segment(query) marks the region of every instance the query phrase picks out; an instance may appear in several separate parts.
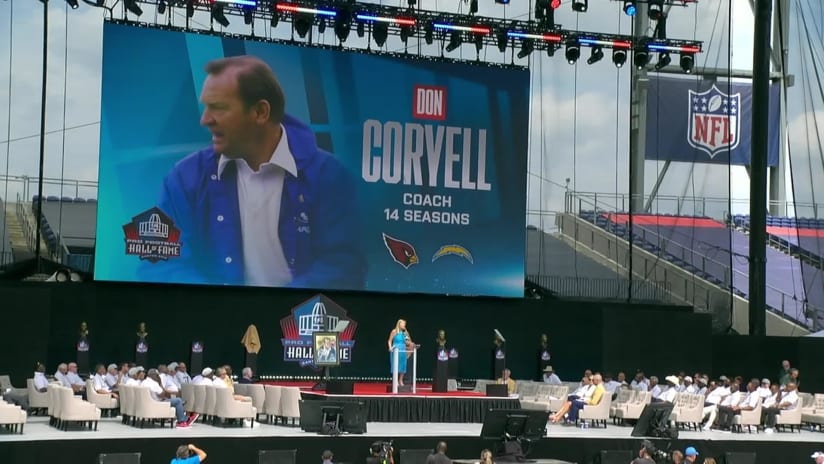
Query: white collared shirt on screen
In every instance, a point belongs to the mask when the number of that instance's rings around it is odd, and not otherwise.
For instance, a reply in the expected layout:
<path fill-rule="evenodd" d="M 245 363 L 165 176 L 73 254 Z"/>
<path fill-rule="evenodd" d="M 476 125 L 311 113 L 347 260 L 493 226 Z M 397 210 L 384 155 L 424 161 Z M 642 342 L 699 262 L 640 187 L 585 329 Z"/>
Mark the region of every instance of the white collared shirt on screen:
<path fill-rule="evenodd" d="M 291 271 L 285 257 L 279 235 L 280 212 L 286 171 L 297 177 L 297 170 L 294 158 L 289 148 L 286 130 L 281 126 L 282 136 L 269 161 L 260 165 L 257 172 L 253 171 L 244 159 L 233 160 L 221 155 L 218 167 L 218 177 L 230 161 L 235 161 L 237 173 L 238 204 L 240 214 L 245 281 L 248 285 L 278 287 L 287 285 L 292 279 Z M 222 221 L 224 216 L 220 215 L 215 220 Z"/>

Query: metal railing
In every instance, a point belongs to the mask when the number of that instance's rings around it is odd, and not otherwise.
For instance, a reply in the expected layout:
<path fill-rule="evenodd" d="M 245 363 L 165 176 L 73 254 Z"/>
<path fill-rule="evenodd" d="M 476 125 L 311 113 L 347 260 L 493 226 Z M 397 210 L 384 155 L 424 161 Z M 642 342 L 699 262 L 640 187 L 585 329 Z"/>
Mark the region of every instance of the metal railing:
<path fill-rule="evenodd" d="M 50 195 L 59 196 L 88 197 L 97 197 L 98 189 L 98 182 L 85 180 L 73 179 L 66 179 L 45 177 L 43 180 L 43 193 L 46 197 Z M 0 174 L 0 184 L 6 184 L 11 191 L 30 201 L 37 192 L 38 180 L 38 176 Z"/>
<path fill-rule="evenodd" d="M 626 300 L 631 297 L 633 301 L 653 301 L 663 303 L 674 303 L 670 292 L 669 283 L 662 281 L 655 281 L 620 278 L 596 278 L 561 276 L 543 275 L 528 275 L 527 279 L 543 288 L 554 292 L 561 296 L 569 297 Z"/>
<path fill-rule="evenodd" d="M 710 266 L 720 267 L 723 277 L 720 284 L 715 284 L 726 290 L 732 290 L 736 289 L 734 282 L 736 277 L 742 278 L 745 282 L 749 281 L 749 274 L 736 269 L 729 263 L 724 263 L 661 235 L 657 232 L 644 228 L 627 232 L 656 247 L 659 255 L 669 255 L 691 265 L 706 275 L 719 278 L 718 272 L 709 271 Z M 770 285 L 766 283 L 766 290 L 768 297 L 772 295 L 780 301 L 779 307 L 772 307 L 787 317 L 798 321 L 806 321 L 809 310 L 818 312 L 822 309 Z M 599 202 L 597 195 L 586 194 L 582 198 L 573 192 L 569 192 L 567 204 L 577 206 L 574 211 L 567 211 L 577 216 L 583 211 L 594 211 L 595 215 L 605 212 L 616 212 L 605 208 L 601 207 L 606 204 L 603 199 Z M 611 229 L 609 225 L 618 225 L 606 215 L 607 230 Z M 732 255 L 734 251 L 730 250 L 724 250 Z M 717 249 L 716 245 L 706 244 L 711 247 Z M 696 241 L 698 245 L 705 242 Z"/>

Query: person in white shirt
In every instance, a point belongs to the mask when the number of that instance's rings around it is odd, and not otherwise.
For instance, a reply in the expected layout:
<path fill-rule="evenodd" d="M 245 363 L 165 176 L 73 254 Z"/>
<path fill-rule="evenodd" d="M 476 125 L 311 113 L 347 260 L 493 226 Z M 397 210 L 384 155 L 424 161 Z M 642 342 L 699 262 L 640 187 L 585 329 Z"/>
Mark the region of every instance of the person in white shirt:
<path fill-rule="evenodd" d="M 655 400 L 659 399 L 660 396 L 663 392 L 663 390 L 659 384 L 657 376 L 651 376 L 649 379 L 649 383 L 648 388 L 651 393 L 651 397 Z"/>
<path fill-rule="evenodd" d="M 642 371 L 638 371 L 630 386 L 633 390 L 645 392 L 649 390 L 649 381 L 645 377 L 644 373 Z"/>
<path fill-rule="evenodd" d="M 757 390 L 760 398 L 765 399 L 771 395 L 771 383 L 769 379 L 765 378 L 761 380 L 761 385 Z"/>
<path fill-rule="evenodd" d="M 730 390 L 730 394 L 724 397 L 718 405 L 717 408 L 717 412 L 719 415 L 724 408 L 729 408 L 733 406 L 737 406 L 741 402 L 742 396 L 737 383 L 732 383 L 729 388 Z M 708 422 L 709 427 L 717 426 Z"/>
<path fill-rule="evenodd" d="M 695 385 L 695 394 L 706 396 L 708 392 L 707 385 L 709 380 L 705 377 L 697 377 Z"/>
<path fill-rule="evenodd" d="M 668 385 L 667 390 L 660 393 L 657 399 L 662 402 L 674 403 L 676 398 L 678 394 L 678 376 L 671 375 L 665 378 Z"/>
<path fill-rule="evenodd" d="M 78 367 L 76 363 L 72 362 L 68 364 L 68 369 L 66 374 L 66 378 L 70 384 L 75 393 L 85 393 L 85 383 L 82 379 L 77 372 Z"/>
<path fill-rule="evenodd" d="M 543 372 L 543 382 L 552 385 L 558 385 L 562 384 L 560 379 L 554 372 L 552 366 L 546 366 Z"/>
<path fill-rule="evenodd" d="M 178 385 L 189 384 L 187 383 L 192 383 L 192 379 L 187 371 L 187 365 L 183 362 L 179 362 L 175 368 L 176 372 L 175 375 Z"/>
<path fill-rule="evenodd" d="M 45 375 L 45 366 L 41 363 L 36 363 L 36 370 L 34 373 L 33 381 L 35 390 L 41 393 L 45 393 L 47 390 L 49 382 Z"/>
<path fill-rule="evenodd" d="M 698 388 L 693 382 L 693 378 L 689 376 L 685 376 L 683 380 L 683 384 L 681 390 L 683 392 L 691 394 L 695 394 L 698 392 Z"/>
<path fill-rule="evenodd" d="M 168 401 L 175 410 L 177 422 L 177 427 L 188 428 L 197 417 L 197 415 L 187 416 L 184 410 L 182 398 L 173 397 L 171 393 L 163 389 L 160 382 L 159 372 L 155 369 L 150 369 L 143 381 L 141 386 L 149 388 L 152 398 L 157 401 Z"/>
<path fill-rule="evenodd" d="M 715 381 L 710 383 L 710 388 L 707 394 L 704 407 L 703 414 L 707 421 L 704 427 L 703 431 L 709 431 L 714 423 L 717 415 L 718 406 L 726 397 L 730 395 L 730 389 L 724 386 L 717 385 Z"/>
<path fill-rule="evenodd" d="M 160 377 L 163 381 L 163 388 L 168 391 L 175 392 L 179 392 L 181 386 L 178 380 L 176 373 L 176 369 L 178 364 L 175 362 L 171 362 L 167 367 L 167 374 Z"/>
<path fill-rule="evenodd" d="M 118 373 L 118 368 L 116 364 L 109 364 L 107 368 L 107 372 L 104 378 L 105 384 L 109 387 L 110 391 L 116 391 L 120 380 Z"/>
<path fill-rule="evenodd" d="M 57 370 L 54 375 L 54 379 L 58 382 L 64 387 L 71 388 L 71 384 L 68 380 L 67 375 L 68 369 L 68 365 L 65 363 L 59 363 Z"/>
<path fill-rule="evenodd" d="M 195 377 L 192 381 L 195 385 L 213 385 L 213 369 L 207 367 L 202 370 L 201 375 Z"/>
<path fill-rule="evenodd" d="M 103 364 L 98 364 L 96 367 L 96 373 L 92 379 L 93 388 L 97 394 L 115 397 L 119 396 L 115 393 L 112 393 L 111 389 L 106 381 L 106 369 Z"/>
<path fill-rule="evenodd" d="M 765 433 L 773 433 L 776 421 L 776 417 L 784 410 L 794 410 L 798 405 L 797 386 L 792 381 L 785 386 L 784 392 L 779 391 L 775 396 L 768 397 L 765 403 L 771 398 L 775 398 L 768 408 L 762 409 L 762 416 L 764 419 Z"/>
<path fill-rule="evenodd" d="M 747 385 L 747 391 L 745 396 L 736 404 L 732 404 L 728 406 L 720 406 L 718 414 L 718 426 L 723 430 L 730 430 L 732 426 L 735 415 L 740 415 L 741 411 L 750 411 L 755 409 L 761 401 L 758 391 L 759 382 L 758 379 L 752 379 Z"/>

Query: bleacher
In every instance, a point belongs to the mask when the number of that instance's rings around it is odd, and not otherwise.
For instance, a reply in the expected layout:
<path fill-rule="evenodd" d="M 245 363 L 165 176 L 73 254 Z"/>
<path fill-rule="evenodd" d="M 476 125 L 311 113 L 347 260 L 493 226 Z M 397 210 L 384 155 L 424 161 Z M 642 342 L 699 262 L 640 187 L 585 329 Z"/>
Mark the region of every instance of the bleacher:
<path fill-rule="evenodd" d="M 591 258 L 556 236 L 534 228 L 527 228 L 527 242 L 526 267 L 528 279 L 560 296 L 568 297 L 625 300 L 630 296 L 629 279 L 623 276 L 616 268 L 607 266 Z M 634 279 L 632 283 L 632 298 L 637 301 L 670 302 L 670 297 L 662 283 Z"/>
<path fill-rule="evenodd" d="M 0 267 L 9 264 L 13 261 L 13 257 L 10 234 L 6 221 L 5 203 L 0 197 Z"/>
<path fill-rule="evenodd" d="M 824 268 L 824 230 L 824 219 L 808 218 L 796 218 L 767 216 L 767 232 L 771 241 L 788 248 L 792 252 L 808 258 L 820 268 Z M 732 215 L 731 222 L 737 227 L 749 232 L 750 219 L 749 215 Z"/>
<path fill-rule="evenodd" d="M 75 269 L 90 272 L 95 243 L 97 204 L 96 199 L 49 196 L 42 202 L 43 214 L 40 225 L 41 233 L 50 253 L 60 258 L 61 262 Z M 38 196 L 33 196 L 32 201 L 32 211 L 36 218 L 36 212 Z"/>
<path fill-rule="evenodd" d="M 635 244 L 695 275 L 747 299 L 749 291 L 749 238 L 745 233 L 709 217 L 637 214 L 633 216 L 632 233 Z M 812 271 L 809 265 L 794 257 L 765 244 L 767 259 L 767 277 L 766 302 L 769 309 L 803 326 L 812 327 L 813 323 L 806 309 L 824 309 L 824 286 L 820 285 L 821 270 Z M 579 217 L 625 239 L 629 239 L 629 215 L 621 213 L 606 213 L 590 211 L 581 211 Z"/>

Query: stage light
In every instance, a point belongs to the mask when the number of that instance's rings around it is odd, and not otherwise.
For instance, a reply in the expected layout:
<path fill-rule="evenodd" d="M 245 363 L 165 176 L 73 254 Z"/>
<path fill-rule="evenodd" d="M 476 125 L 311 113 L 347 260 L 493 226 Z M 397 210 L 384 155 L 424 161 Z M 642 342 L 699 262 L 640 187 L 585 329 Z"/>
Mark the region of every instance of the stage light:
<path fill-rule="evenodd" d="M 337 38 L 339 39 L 341 43 L 345 42 L 348 37 L 351 30 L 351 13 L 344 14 L 344 12 L 335 17 L 334 30 Z"/>
<path fill-rule="evenodd" d="M 521 49 L 516 56 L 521 59 L 526 57 L 532 53 L 534 49 L 534 39 L 523 39 Z"/>
<path fill-rule="evenodd" d="M 76 0 L 66 0 L 67 4 L 73 9 L 77 9 L 79 6 L 78 1 Z"/>
<path fill-rule="evenodd" d="M 649 62 L 650 59 L 648 50 L 645 48 L 639 48 L 634 51 L 634 64 L 638 70 L 645 68 Z"/>
<path fill-rule="evenodd" d="M 435 29 L 443 30 L 447 30 L 467 32 L 481 34 L 487 34 L 491 33 L 491 28 L 484 26 L 465 26 L 449 24 L 439 23 L 434 23 L 433 25 Z"/>
<path fill-rule="evenodd" d="M 633 16 L 636 14 L 637 10 L 636 1 L 634 0 L 625 0 L 623 8 L 623 10 L 627 16 Z"/>
<path fill-rule="evenodd" d="M 364 23 L 360 22 L 357 23 L 356 30 L 357 36 L 362 39 L 365 35 L 365 27 Z"/>
<path fill-rule="evenodd" d="M 252 24 L 254 18 L 253 17 L 253 12 L 252 10 L 247 8 L 248 9 L 244 9 L 244 22 L 247 26 L 248 25 Z"/>
<path fill-rule="evenodd" d="M 223 3 L 231 5 L 240 6 L 245 6 L 253 8 L 253 9 L 257 7 L 257 0 L 211 0 L 211 3 Z"/>
<path fill-rule="evenodd" d="M 560 8 L 561 4 L 561 0 L 551 0 L 550 3 L 551 8 L 556 9 Z"/>
<path fill-rule="evenodd" d="M 565 56 L 569 64 L 575 64 L 580 56 L 580 46 L 576 40 L 571 40 L 567 42 Z"/>
<path fill-rule="evenodd" d="M 318 28 L 318 33 L 320 34 L 324 34 L 326 29 L 326 23 L 325 19 L 321 17 L 320 19 L 319 17 Z"/>
<path fill-rule="evenodd" d="M 462 43 L 462 33 L 457 30 L 452 30 L 449 42 L 445 48 L 447 52 L 451 52 L 460 47 Z"/>
<path fill-rule="evenodd" d="M 473 34 L 473 39 L 477 52 L 479 52 L 482 50 L 484 42 L 484 35 L 480 34 Z"/>
<path fill-rule="evenodd" d="M 186 14 L 188 18 L 192 18 L 194 15 L 195 10 L 194 5 L 194 0 L 187 0 L 186 5 Z M 274 26 L 275 24 L 276 26 L 276 20 L 275 22 Z"/>
<path fill-rule="evenodd" d="M 510 3 L 510 0 L 495 0 L 495 3 L 500 4 L 506 5 Z"/>
<path fill-rule="evenodd" d="M 591 65 L 601 60 L 604 56 L 603 48 L 599 46 L 591 48 L 591 55 L 586 62 Z"/>
<path fill-rule="evenodd" d="M 377 22 L 383 22 L 391 24 L 395 24 L 399 26 L 415 26 L 417 21 L 413 18 L 406 18 L 390 17 L 378 16 L 362 14 L 356 14 L 356 19 L 360 21 Z"/>
<path fill-rule="evenodd" d="M 216 3 L 212 5 L 211 12 L 211 16 L 212 20 L 218 23 L 224 27 L 228 27 L 230 23 L 226 16 L 225 16 L 223 4 Z"/>
<path fill-rule="evenodd" d="M 470 0 L 469 5 L 469 14 L 472 15 L 476 14 L 478 11 L 478 0 Z"/>
<path fill-rule="evenodd" d="M 680 65 L 682 69 L 685 73 L 690 74 L 693 72 L 694 64 L 695 59 L 694 54 L 688 53 L 684 53 L 686 54 L 681 54 L 680 59 Z"/>
<path fill-rule="evenodd" d="M 157 8 L 157 12 L 160 16 L 161 15 L 165 14 L 167 5 L 165 1 L 161 0 L 158 3 Z"/>
<path fill-rule="evenodd" d="M 671 63 L 671 58 L 669 53 L 667 52 L 662 52 L 664 53 L 660 53 L 658 62 L 655 66 L 655 70 L 659 70 L 667 66 Z"/>
<path fill-rule="evenodd" d="M 554 25 L 554 10 L 560 7 L 560 0 L 535 0 L 534 17 L 544 26 L 550 26 Z"/>
<path fill-rule="evenodd" d="M 425 31 L 424 38 L 425 42 L 427 45 L 431 45 L 433 43 L 434 39 L 434 25 L 431 21 L 425 25 Z"/>
<path fill-rule="evenodd" d="M 376 22 L 372 24 L 372 35 L 378 47 L 383 47 L 388 37 L 388 24 L 383 22 Z"/>
<path fill-rule="evenodd" d="M 413 8 L 416 6 L 417 2 L 417 0 L 407 0 L 407 5 L 408 3 L 409 8 Z"/>
<path fill-rule="evenodd" d="M 550 42 L 555 43 L 560 43 L 562 40 L 562 36 L 558 34 L 536 34 L 513 31 L 511 31 L 506 34 L 510 37 L 523 39 L 528 38 Z"/>
<path fill-rule="evenodd" d="M 501 53 L 505 52 L 507 45 L 508 37 L 506 29 L 499 29 L 496 33 L 496 40 L 498 48 Z"/>
<path fill-rule="evenodd" d="M 662 17 L 663 13 L 663 0 L 648 0 L 648 14 L 649 18 L 653 20 L 657 20 Z"/>
<path fill-rule="evenodd" d="M 305 38 L 312 26 L 314 18 L 312 15 L 305 13 L 301 13 L 294 16 L 293 23 L 294 29 L 298 34 L 300 38 Z"/>
<path fill-rule="evenodd" d="M 587 11 L 588 9 L 588 0 L 573 0 L 572 3 L 572 7 L 573 11 L 580 12 L 582 13 Z"/>
<path fill-rule="evenodd" d="M 284 4 L 278 3 L 275 8 L 280 11 L 295 13 L 303 13 L 315 15 L 328 16 L 334 17 L 338 14 L 336 11 L 332 10 L 319 9 L 303 7 L 291 4 Z"/>
<path fill-rule="evenodd" d="M 143 12 L 139 5 L 138 5 L 136 0 L 124 0 L 124 4 L 126 8 L 129 12 L 131 12 L 137 16 L 141 16 Z"/>
<path fill-rule="evenodd" d="M 627 57 L 627 52 L 622 49 L 613 49 L 612 61 L 617 68 L 621 68 L 626 63 Z"/>

